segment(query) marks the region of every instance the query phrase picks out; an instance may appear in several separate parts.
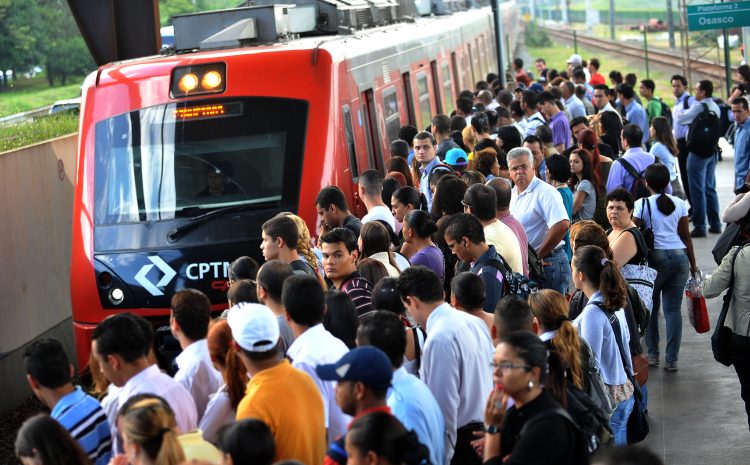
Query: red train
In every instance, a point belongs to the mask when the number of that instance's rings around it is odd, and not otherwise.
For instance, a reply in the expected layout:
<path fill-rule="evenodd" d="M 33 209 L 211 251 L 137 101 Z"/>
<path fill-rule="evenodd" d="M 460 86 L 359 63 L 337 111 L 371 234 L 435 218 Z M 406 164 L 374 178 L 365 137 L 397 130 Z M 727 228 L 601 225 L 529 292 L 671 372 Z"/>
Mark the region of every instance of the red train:
<path fill-rule="evenodd" d="M 79 366 L 87 365 L 92 330 L 104 317 L 125 310 L 148 317 L 157 325 L 168 321 L 170 295 L 187 286 L 205 291 L 218 311 L 224 305 L 228 264 L 242 254 L 259 257 L 260 224 L 280 211 L 298 212 L 314 232 L 317 219 L 313 201 L 321 187 L 334 184 L 344 189 L 354 210 L 362 213 L 354 194 L 358 173 L 370 168 L 383 169 L 390 142 L 403 124 L 427 127 L 433 114 L 451 111 L 459 89 L 470 89 L 491 70 L 497 70 L 493 18 L 488 7 L 335 35 L 296 36 L 288 31 L 301 27 L 297 16 L 287 23 L 279 20 L 289 12 L 278 6 L 255 8 L 271 15 L 271 28 L 278 28 L 276 37 L 268 38 L 267 20 L 251 8 L 185 18 L 186 30 L 180 31 L 180 17 L 175 20 L 176 53 L 104 65 L 86 79 L 83 88 L 74 210 L 71 279 L 73 318 Z M 515 4 L 502 4 L 506 32 L 517 22 Z M 355 22 L 361 12 L 341 9 Z M 248 14 L 238 24 L 236 14 Z"/>

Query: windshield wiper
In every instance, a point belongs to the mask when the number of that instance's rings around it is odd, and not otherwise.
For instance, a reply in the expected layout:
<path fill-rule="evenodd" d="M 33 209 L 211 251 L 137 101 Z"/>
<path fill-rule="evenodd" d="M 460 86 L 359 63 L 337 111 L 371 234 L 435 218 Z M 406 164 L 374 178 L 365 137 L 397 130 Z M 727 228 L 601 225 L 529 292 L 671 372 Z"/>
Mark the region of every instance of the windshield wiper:
<path fill-rule="evenodd" d="M 175 228 L 166 234 L 168 241 L 172 242 L 176 241 L 187 232 L 213 218 L 227 214 L 247 210 L 258 206 L 257 205 L 251 204 L 245 204 L 221 208 L 193 217 L 190 221 Z"/>

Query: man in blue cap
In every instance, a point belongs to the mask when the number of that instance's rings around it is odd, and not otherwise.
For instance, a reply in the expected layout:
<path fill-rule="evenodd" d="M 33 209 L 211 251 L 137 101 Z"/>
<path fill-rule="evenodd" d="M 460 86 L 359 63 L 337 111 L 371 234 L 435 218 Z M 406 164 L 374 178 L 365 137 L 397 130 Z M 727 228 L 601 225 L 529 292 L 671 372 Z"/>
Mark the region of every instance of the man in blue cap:
<path fill-rule="evenodd" d="M 451 148 L 446 154 L 445 158 L 444 163 L 452 168 L 454 171 L 459 173 L 464 171 L 468 164 L 468 157 L 466 153 L 460 148 Z"/>
<path fill-rule="evenodd" d="M 386 402 L 387 391 L 391 384 L 393 373 L 391 362 L 383 351 L 371 346 L 367 346 L 354 349 L 346 353 L 337 363 L 318 365 L 315 372 L 322 381 L 337 381 L 335 393 L 337 402 L 344 413 L 353 416 L 355 420 L 370 413 L 381 412 L 392 413 Z M 346 435 L 344 435 L 331 444 L 324 461 L 324 465 L 346 464 L 348 457 L 344 446 Z"/>

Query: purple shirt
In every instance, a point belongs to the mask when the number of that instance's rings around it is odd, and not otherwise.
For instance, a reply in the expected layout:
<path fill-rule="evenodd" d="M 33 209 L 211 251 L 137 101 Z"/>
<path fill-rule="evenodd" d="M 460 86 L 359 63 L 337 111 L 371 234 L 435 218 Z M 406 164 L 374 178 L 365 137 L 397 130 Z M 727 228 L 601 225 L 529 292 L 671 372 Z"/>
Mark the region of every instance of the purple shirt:
<path fill-rule="evenodd" d="M 439 248 L 433 245 L 431 245 L 418 250 L 410 259 L 411 266 L 423 266 L 428 268 L 437 274 L 442 284 L 445 274 L 443 253 Z"/>
<path fill-rule="evenodd" d="M 564 113 L 561 111 L 550 119 L 549 126 L 553 135 L 552 139 L 554 145 L 563 144 L 566 150 L 571 144 L 571 132 L 567 118 Z"/>
<path fill-rule="evenodd" d="M 624 167 L 620 162 L 613 162 L 609 172 L 606 187 L 608 193 L 616 189 L 621 187 L 628 191 L 632 189 L 635 179 Z M 622 158 L 628 161 L 637 172 L 641 173 L 650 165 L 654 163 L 657 158 L 653 155 L 644 151 L 640 147 L 628 149 L 625 153 Z M 671 185 L 667 184 L 666 194 L 671 194 L 672 190 Z"/>
<path fill-rule="evenodd" d="M 528 239 L 525 231 L 521 223 L 511 215 L 509 211 L 508 213 L 498 219 L 511 229 L 518 239 L 521 250 L 521 256 L 524 276 L 528 276 L 529 271 L 528 266 Z"/>

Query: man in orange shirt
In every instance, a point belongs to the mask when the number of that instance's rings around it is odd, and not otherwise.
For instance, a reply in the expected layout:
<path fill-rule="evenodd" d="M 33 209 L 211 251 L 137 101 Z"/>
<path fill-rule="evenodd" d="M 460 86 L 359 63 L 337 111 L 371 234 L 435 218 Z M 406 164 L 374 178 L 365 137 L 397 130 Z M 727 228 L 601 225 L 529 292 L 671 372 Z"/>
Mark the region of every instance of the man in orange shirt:
<path fill-rule="evenodd" d="M 276 446 L 275 461 L 288 460 L 297 460 L 309 465 L 322 465 L 326 450 L 326 436 L 323 398 L 309 375 L 292 367 L 288 360 L 283 359 L 278 347 L 279 329 L 277 318 L 269 308 L 260 304 L 245 303 L 234 306 L 229 312 L 227 320 L 233 334 L 234 342 L 241 359 L 251 378 L 248 384 L 246 394 L 237 407 L 237 420 L 255 418 L 265 422 L 272 432 Z"/>

